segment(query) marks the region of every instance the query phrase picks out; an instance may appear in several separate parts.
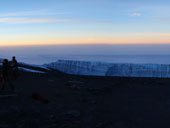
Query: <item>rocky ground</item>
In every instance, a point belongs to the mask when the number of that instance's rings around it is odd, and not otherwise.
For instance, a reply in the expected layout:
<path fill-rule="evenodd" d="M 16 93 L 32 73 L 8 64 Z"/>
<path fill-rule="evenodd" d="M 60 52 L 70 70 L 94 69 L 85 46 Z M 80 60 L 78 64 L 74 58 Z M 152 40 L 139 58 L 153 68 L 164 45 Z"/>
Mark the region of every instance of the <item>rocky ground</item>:
<path fill-rule="evenodd" d="M 103 77 L 83 76 L 77 76 L 67 75 L 57 72 L 52 72 L 44 75 L 28 73 L 22 73 L 19 79 L 15 83 L 17 96 L 11 97 L 0 97 L 0 128 L 153 128 L 169 128 L 170 126 L 169 119 L 170 121 L 170 79 L 138 78 Z"/>

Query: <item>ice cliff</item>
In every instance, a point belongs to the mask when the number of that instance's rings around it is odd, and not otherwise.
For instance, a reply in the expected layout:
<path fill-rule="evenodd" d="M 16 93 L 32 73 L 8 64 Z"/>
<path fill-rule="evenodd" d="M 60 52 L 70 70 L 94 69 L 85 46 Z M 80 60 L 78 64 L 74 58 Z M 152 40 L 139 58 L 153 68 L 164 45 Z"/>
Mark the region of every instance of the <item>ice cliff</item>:
<path fill-rule="evenodd" d="M 170 77 L 170 65 L 166 64 L 137 64 L 119 63 L 108 63 L 98 62 L 82 61 L 64 60 L 58 60 L 56 62 L 44 65 L 48 68 L 55 69 L 69 74 L 82 75 L 86 75 L 105 76 L 115 76 L 132 77 L 155 77 L 166 78 Z"/>

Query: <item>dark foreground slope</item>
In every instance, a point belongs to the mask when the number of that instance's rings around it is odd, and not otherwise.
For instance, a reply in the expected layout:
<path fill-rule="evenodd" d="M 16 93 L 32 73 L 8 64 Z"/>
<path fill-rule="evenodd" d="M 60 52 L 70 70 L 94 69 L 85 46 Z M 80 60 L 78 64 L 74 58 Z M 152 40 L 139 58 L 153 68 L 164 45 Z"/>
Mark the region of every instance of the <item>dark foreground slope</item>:
<path fill-rule="evenodd" d="M 79 76 L 74 76 L 62 74 L 57 72 L 53 72 L 45 75 L 41 74 L 23 73 L 19 79 L 15 83 L 17 90 L 18 97 L 0 97 L 0 128 L 71 128 L 153 128 L 169 128 L 170 126 L 169 119 L 170 121 L 170 79 L 135 78 L 121 78 L 101 77 Z M 42 97 L 40 98 L 48 99 L 50 103 L 46 104 L 31 96 L 34 92 Z"/>

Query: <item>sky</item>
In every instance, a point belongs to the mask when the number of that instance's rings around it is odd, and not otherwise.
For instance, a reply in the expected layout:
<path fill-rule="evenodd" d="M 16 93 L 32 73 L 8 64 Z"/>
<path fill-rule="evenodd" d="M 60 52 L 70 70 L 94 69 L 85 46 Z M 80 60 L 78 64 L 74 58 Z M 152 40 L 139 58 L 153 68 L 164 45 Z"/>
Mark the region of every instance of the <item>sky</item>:
<path fill-rule="evenodd" d="M 0 46 L 34 45 L 75 44 L 170 44 L 170 0 L 3 0 L 0 4 Z"/>

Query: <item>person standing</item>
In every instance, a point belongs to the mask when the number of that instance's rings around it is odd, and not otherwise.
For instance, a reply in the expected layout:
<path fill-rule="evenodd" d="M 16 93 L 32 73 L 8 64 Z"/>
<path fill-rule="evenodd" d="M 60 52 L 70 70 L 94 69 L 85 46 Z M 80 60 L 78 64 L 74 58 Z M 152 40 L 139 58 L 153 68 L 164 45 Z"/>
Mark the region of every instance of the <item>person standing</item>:
<path fill-rule="evenodd" d="M 10 77 L 10 67 L 9 63 L 7 59 L 5 59 L 3 60 L 2 71 L 2 86 L 1 90 L 4 91 L 6 85 L 8 84 L 10 87 L 13 93 L 15 91 L 15 87 L 14 86 L 11 82 Z"/>
<path fill-rule="evenodd" d="M 12 59 L 11 64 L 10 64 L 12 72 L 12 76 L 14 79 L 15 81 L 18 77 L 18 63 L 15 56 L 13 56 Z"/>

